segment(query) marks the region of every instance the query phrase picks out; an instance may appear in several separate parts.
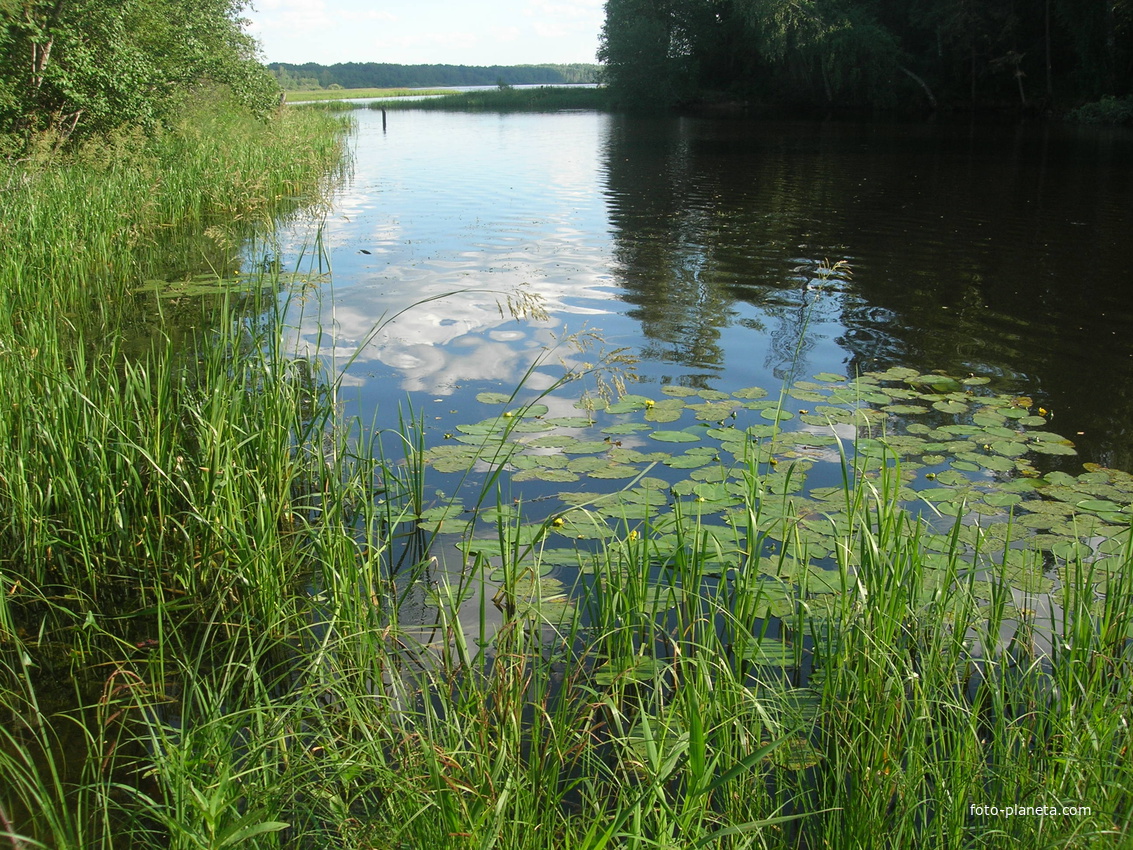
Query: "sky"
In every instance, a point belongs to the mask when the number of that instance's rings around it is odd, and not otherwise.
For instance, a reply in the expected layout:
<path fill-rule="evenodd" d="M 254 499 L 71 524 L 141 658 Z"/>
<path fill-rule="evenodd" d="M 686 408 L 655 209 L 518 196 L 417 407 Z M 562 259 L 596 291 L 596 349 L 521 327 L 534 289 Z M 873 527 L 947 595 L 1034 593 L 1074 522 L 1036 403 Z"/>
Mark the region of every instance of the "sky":
<path fill-rule="evenodd" d="M 594 63 L 603 16 L 604 0 L 253 0 L 253 6 L 243 13 L 252 22 L 248 30 L 259 39 L 267 62 L 332 64 L 351 61 L 408 64 L 508 65 L 554 63 Z"/>

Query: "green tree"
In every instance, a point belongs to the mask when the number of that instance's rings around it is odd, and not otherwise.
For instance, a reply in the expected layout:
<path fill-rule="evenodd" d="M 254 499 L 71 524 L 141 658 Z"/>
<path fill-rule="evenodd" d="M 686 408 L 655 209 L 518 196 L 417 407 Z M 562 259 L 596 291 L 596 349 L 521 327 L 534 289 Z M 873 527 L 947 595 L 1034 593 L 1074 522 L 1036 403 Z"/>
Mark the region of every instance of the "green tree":
<path fill-rule="evenodd" d="M 736 0 L 748 28 L 751 47 L 758 55 L 774 94 L 781 99 L 842 106 L 861 105 L 887 105 L 894 100 L 894 86 L 898 83 L 901 51 L 897 38 L 876 19 L 870 3 L 848 0 Z"/>
<path fill-rule="evenodd" d="M 255 41 L 244 31 L 241 0 L 0 0 L 0 132 L 19 135 L 25 140 L 45 133 L 59 145 L 71 139 L 131 124 L 153 129 L 171 114 L 199 86 L 226 85 L 241 104 L 263 113 L 277 103 L 279 89 L 258 60 Z"/>
<path fill-rule="evenodd" d="M 688 88 L 688 54 L 690 46 L 677 37 L 674 3 L 667 0 L 607 0 L 605 22 L 601 33 L 598 58 L 605 66 L 606 79 L 623 106 L 643 109 L 667 106 L 680 99 Z"/>

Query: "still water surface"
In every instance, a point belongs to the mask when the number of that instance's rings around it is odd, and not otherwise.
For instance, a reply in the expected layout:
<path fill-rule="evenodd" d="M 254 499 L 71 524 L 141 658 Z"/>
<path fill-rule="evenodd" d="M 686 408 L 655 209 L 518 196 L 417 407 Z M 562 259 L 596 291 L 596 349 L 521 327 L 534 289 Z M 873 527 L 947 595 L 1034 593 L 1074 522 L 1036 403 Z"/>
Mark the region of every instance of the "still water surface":
<path fill-rule="evenodd" d="M 1082 460 L 1133 470 L 1133 303 L 1133 133 L 1040 125 L 990 127 L 928 124 L 785 123 L 691 118 L 642 119 L 583 112 L 507 115 L 401 111 L 390 113 L 384 132 L 379 112 L 356 111 L 353 177 L 337 194 L 321 237 L 333 269 L 332 281 L 297 322 L 300 343 L 347 368 L 346 394 L 366 419 L 390 425 L 407 392 L 435 434 L 490 414 L 472 399 L 484 389 L 510 391 L 525 377 L 530 396 L 601 350 L 627 346 L 637 357 L 645 395 L 668 383 L 727 390 L 756 384 L 771 389 L 824 370 L 847 374 L 895 365 L 993 377 L 995 389 L 1027 394 L 1055 414 L 1050 427 L 1077 441 Z M 524 288 L 542 298 L 548 318 L 516 321 L 500 303 Z M 313 242 L 309 223 L 290 226 L 280 237 L 286 265 Z M 597 349 L 581 354 L 561 340 L 588 328 L 602 335 Z M 578 384 L 549 400 L 552 415 L 570 414 Z M 372 337 L 377 321 L 406 310 Z"/>

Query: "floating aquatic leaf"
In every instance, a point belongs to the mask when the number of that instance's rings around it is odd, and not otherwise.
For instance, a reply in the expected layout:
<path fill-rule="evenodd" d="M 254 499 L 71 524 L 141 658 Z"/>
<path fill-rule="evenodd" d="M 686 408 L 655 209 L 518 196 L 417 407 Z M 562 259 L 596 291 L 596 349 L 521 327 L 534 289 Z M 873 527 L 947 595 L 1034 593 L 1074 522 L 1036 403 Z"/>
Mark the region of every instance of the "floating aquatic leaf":
<path fill-rule="evenodd" d="M 601 433 L 617 436 L 620 435 L 627 435 L 643 431 L 651 430 L 650 426 L 643 423 L 622 423 L 601 429 Z"/>
<path fill-rule="evenodd" d="M 962 385 L 954 379 L 943 375 L 931 374 L 926 374 L 917 376 L 905 378 L 905 382 L 917 388 L 927 388 L 938 394 L 950 393 L 962 389 Z"/>
<path fill-rule="evenodd" d="M 786 421 L 794 418 L 794 414 L 788 410 L 771 408 L 767 408 L 759 412 L 762 418 L 773 421 Z"/>
<path fill-rule="evenodd" d="M 1037 441 L 1030 444 L 1029 448 L 1034 451 L 1044 454 L 1057 455 L 1076 455 L 1077 451 L 1070 442 L 1060 443 L 1045 441 Z"/>
<path fill-rule="evenodd" d="M 927 408 L 920 405 L 908 404 L 891 404 L 881 408 L 886 412 L 899 415 L 918 415 L 927 413 Z"/>
<path fill-rule="evenodd" d="M 982 427 L 995 427 L 1006 421 L 1002 415 L 996 412 L 984 410 L 974 414 L 972 418 L 973 423 Z"/>
<path fill-rule="evenodd" d="M 503 429 L 507 421 L 501 418 L 497 418 L 472 424 L 461 424 L 456 426 L 457 430 L 468 435 L 479 436 L 492 434 Z"/>
<path fill-rule="evenodd" d="M 575 437 L 570 435 L 560 434 L 531 439 L 524 444 L 531 448 L 562 448 L 575 445 L 581 442 Z"/>
<path fill-rule="evenodd" d="M 501 588 L 494 600 L 499 608 L 514 616 L 531 617 L 553 623 L 562 622 L 572 611 L 574 607 L 563 583 L 554 578 L 536 577 L 527 573 L 524 577 L 518 580 L 509 588 Z"/>
<path fill-rule="evenodd" d="M 557 518 L 563 521 L 552 525 L 550 531 L 558 535 L 576 539 L 603 539 L 613 536 L 613 531 L 602 518 L 581 511 L 576 510 Z"/>
<path fill-rule="evenodd" d="M 732 396 L 739 399 L 751 400 L 763 398 L 768 394 L 766 390 L 760 387 L 748 387 L 733 392 Z"/>
<path fill-rule="evenodd" d="M 646 411 L 645 418 L 647 421 L 659 423 L 666 423 L 679 420 L 683 414 L 683 410 L 679 408 L 665 407 L 658 406 Z"/>
<path fill-rule="evenodd" d="M 1007 472 L 1015 469 L 1015 462 L 1008 458 L 998 455 L 988 455 L 981 457 L 979 463 L 983 468 L 994 471 L 1003 472 Z"/>
<path fill-rule="evenodd" d="M 1075 503 L 1078 510 L 1094 512 L 1116 512 L 1121 510 L 1121 506 L 1113 502 L 1107 500 L 1093 499 L 1087 499 Z"/>
<path fill-rule="evenodd" d="M 562 451 L 567 454 L 588 454 L 604 452 L 610 448 L 610 444 L 603 441 L 577 441 L 562 447 Z"/>
<path fill-rule="evenodd" d="M 814 408 L 813 416 L 817 415 L 817 419 L 819 423 L 824 424 L 828 421 L 834 423 L 851 423 L 854 419 L 854 411 L 828 405 L 822 405 Z"/>
<path fill-rule="evenodd" d="M 668 395 L 680 398 L 697 395 L 698 391 L 693 388 L 675 385 L 669 385 L 661 387 L 661 392 Z"/>
<path fill-rule="evenodd" d="M 1042 499 L 1032 499 L 1027 500 L 1020 504 L 1021 508 L 1029 512 L 1042 513 L 1050 515 L 1063 516 L 1071 514 L 1074 510 L 1073 505 L 1067 502 L 1046 500 Z"/>
<path fill-rule="evenodd" d="M 787 395 L 797 400 L 815 403 L 827 401 L 828 397 L 825 393 L 801 389 L 791 389 Z"/>
<path fill-rule="evenodd" d="M 1052 554 L 1061 559 L 1069 561 L 1087 559 L 1094 553 L 1090 546 L 1079 541 L 1063 541 L 1052 545 L 1051 550 Z"/>
<path fill-rule="evenodd" d="M 512 400 L 512 395 L 499 392 L 481 392 L 476 395 L 476 400 L 482 403 L 489 404 L 505 404 Z"/>
<path fill-rule="evenodd" d="M 1025 515 L 1017 518 L 1018 524 L 1027 528 L 1038 529 L 1051 529 L 1058 525 L 1060 521 L 1057 517 L 1050 514 L 1036 513 Z"/>
<path fill-rule="evenodd" d="M 668 460 L 671 456 L 669 453 L 661 451 L 647 452 L 642 452 L 637 450 L 618 447 L 610 449 L 608 456 L 610 460 L 619 463 L 647 463 L 662 462 Z"/>
<path fill-rule="evenodd" d="M 956 490 L 941 488 L 933 488 L 919 491 L 920 498 L 932 502 L 948 502 L 956 500 L 960 495 Z"/>
<path fill-rule="evenodd" d="M 552 430 L 554 426 L 552 424 L 542 420 L 532 418 L 520 421 L 515 424 L 512 429 L 513 433 L 519 434 L 526 433 L 537 433 Z"/>
<path fill-rule="evenodd" d="M 546 419 L 547 424 L 557 427 L 574 428 L 584 428 L 589 427 L 594 424 L 594 420 L 583 417 L 555 417 Z"/>
<path fill-rule="evenodd" d="M 725 485 L 722 483 L 703 482 L 695 485 L 692 489 L 693 495 L 697 496 L 707 501 L 723 501 L 731 498 L 735 495 L 730 493 Z"/>
<path fill-rule="evenodd" d="M 717 390 L 707 389 L 703 389 L 698 392 L 698 395 L 708 401 L 719 401 L 728 399 L 731 397 L 728 393 Z"/>
<path fill-rule="evenodd" d="M 697 419 L 703 421 L 719 421 L 729 418 L 735 409 L 734 403 L 708 402 L 701 404 L 689 405 L 689 408 L 695 411 Z"/>
<path fill-rule="evenodd" d="M 491 572 L 488 577 L 490 581 L 498 583 L 504 581 L 508 578 L 509 573 L 514 574 L 517 570 L 521 570 L 526 573 L 536 572 L 540 577 L 549 575 L 554 569 L 555 565 L 548 562 L 545 558 L 541 558 L 539 563 L 535 564 L 524 561 L 521 565 L 515 566 L 509 569 L 500 568 Z M 573 550 L 569 550 L 574 557 L 575 563 L 577 560 L 577 553 Z"/>
<path fill-rule="evenodd" d="M 588 473 L 590 478 L 611 479 L 619 479 L 632 478 L 641 471 L 636 468 L 631 466 L 616 464 L 611 464 L 606 467 L 594 470 Z"/>
<path fill-rule="evenodd" d="M 579 480 L 578 475 L 565 469 L 542 467 L 536 467 L 515 473 L 512 477 L 513 481 L 520 482 L 532 480 L 538 480 L 551 482 L 566 483 L 574 482 Z"/>
<path fill-rule="evenodd" d="M 837 383 L 844 382 L 848 379 L 845 376 L 829 372 L 823 372 L 814 376 L 814 380 L 823 383 Z"/>
<path fill-rule="evenodd" d="M 1015 407 L 1003 407 L 997 409 L 996 412 L 1000 415 L 1009 418 L 1018 420 L 1027 417 L 1029 414 L 1026 409 Z"/>
<path fill-rule="evenodd" d="M 537 552 L 539 563 L 544 567 L 568 567 L 583 566 L 593 560 L 595 554 L 584 550 L 561 548 L 545 548 Z"/>
<path fill-rule="evenodd" d="M 610 466 L 611 462 L 608 458 L 591 455 L 572 459 L 568 463 L 566 469 L 571 472 L 584 474 L 593 472 L 595 470 L 606 468 Z"/>
<path fill-rule="evenodd" d="M 418 517 L 422 522 L 434 522 L 459 516 L 465 511 L 465 507 L 461 503 L 457 502 L 446 505 L 439 506 L 424 510 Z"/>
<path fill-rule="evenodd" d="M 624 397 L 616 403 L 610 404 L 606 407 L 606 412 L 613 414 L 621 414 L 643 409 L 653 400 L 638 396 Z"/>
<path fill-rule="evenodd" d="M 745 658 L 760 666 L 777 667 L 792 667 L 796 665 L 795 649 L 782 641 L 767 637 L 761 640 L 752 642 L 743 647 L 742 653 Z"/>
<path fill-rule="evenodd" d="M 609 663 L 597 668 L 593 674 L 593 679 L 596 684 L 602 686 L 608 686 L 620 681 L 635 683 L 651 681 L 664 672 L 668 665 L 654 658 L 638 656 L 629 664 L 617 664 Z"/>
<path fill-rule="evenodd" d="M 701 439 L 697 435 L 686 431 L 655 431 L 649 435 L 652 439 L 664 442 L 697 442 Z"/>
<path fill-rule="evenodd" d="M 938 401 L 932 404 L 933 408 L 944 413 L 955 414 L 963 413 L 968 409 L 966 404 L 958 401 Z"/>
<path fill-rule="evenodd" d="M 712 457 L 701 453 L 690 454 L 686 454 L 674 457 L 668 460 L 664 461 L 665 466 L 675 469 L 693 469 L 704 466 L 712 461 Z"/>
<path fill-rule="evenodd" d="M 985 502 L 989 505 L 1002 508 L 1018 504 L 1022 501 L 1022 496 L 1016 493 L 993 492 L 986 494 L 983 498 Z"/>

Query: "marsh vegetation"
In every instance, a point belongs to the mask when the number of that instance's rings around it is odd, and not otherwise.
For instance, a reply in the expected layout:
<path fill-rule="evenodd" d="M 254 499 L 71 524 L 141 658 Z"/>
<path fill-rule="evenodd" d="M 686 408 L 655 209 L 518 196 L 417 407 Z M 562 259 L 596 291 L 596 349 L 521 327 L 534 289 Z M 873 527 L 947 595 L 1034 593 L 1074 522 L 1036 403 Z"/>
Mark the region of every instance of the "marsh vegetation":
<path fill-rule="evenodd" d="M 20 136 L 26 156 L 3 172 L 0 217 L 6 250 L 0 265 L 0 847 L 427 847 L 1119 847 L 1128 841 L 1133 790 L 1130 744 L 1133 482 L 1128 472 L 1080 460 L 1048 409 L 997 374 L 889 364 L 802 376 L 808 321 L 851 285 L 846 263 L 813 262 L 786 313 L 802 315 L 781 382 L 717 389 L 710 331 L 720 297 L 707 271 L 697 278 L 699 319 L 669 333 L 682 267 L 668 230 L 632 231 L 627 172 L 643 160 L 610 154 L 621 262 L 632 269 L 635 251 L 673 274 L 629 275 L 626 290 L 653 339 L 680 343 L 668 360 L 699 371 L 683 380 L 631 381 L 636 354 L 580 331 L 537 353 L 513 385 L 473 391 L 442 431 L 418 407 L 359 411 L 351 399 L 352 369 L 399 316 L 444 305 L 447 295 L 407 278 L 419 301 L 370 317 L 350 349 L 319 306 L 331 297 L 327 229 L 286 250 L 270 234 L 300 208 L 320 207 L 345 171 L 343 123 L 323 111 L 285 108 L 268 120 L 210 88 L 147 131 L 137 127 Z M 501 316 L 497 337 L 548 321 L 541 301 L 502 286 L 480 290 Z M 719 215 L 659 216 L 685 235 L 705 221 L 727 234 L 727 192 L 712 190 Z M 681 140 L 681 168 L 650 168 L 646 208 L 668 209 L 657 173 L 685 174 L 694 145 Z M 463 289 L 436 326 L 473 313 Z M 987 806 L 1030 809 L 1013 817 L 989 814 Z M 309 326 L 327 349 L 303 345 Z"/>

